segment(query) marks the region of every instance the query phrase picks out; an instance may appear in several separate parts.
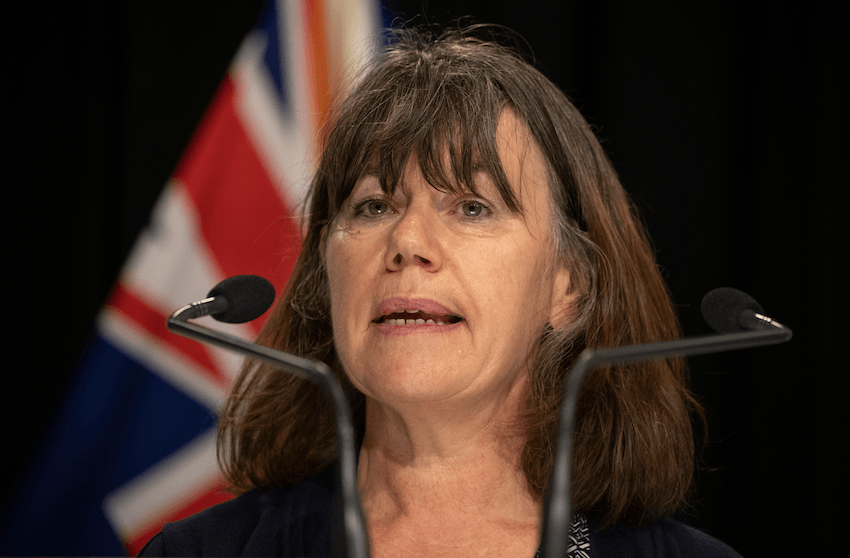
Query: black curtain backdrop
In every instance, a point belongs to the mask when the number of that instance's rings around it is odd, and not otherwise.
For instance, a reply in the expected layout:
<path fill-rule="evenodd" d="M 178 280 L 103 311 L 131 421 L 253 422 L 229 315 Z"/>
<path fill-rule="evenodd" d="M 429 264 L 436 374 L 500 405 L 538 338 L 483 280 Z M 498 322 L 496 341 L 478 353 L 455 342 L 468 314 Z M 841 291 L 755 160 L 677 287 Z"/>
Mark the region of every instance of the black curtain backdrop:
<path fill-rule="evenodd" d="M 795 338 L 787 345 L 691 359 L 694 388 L 708 409 L 710 431 L 689 520 L 750 556 L 831 553 L 846 521 L 847 482 L 842 459 L 847 447 L 844 362 L 838 312 L 844 309 L 847 210 L 844 203 L 847 109 L 845 19 L 838 16 L 838 3 L 818 0 L 785 8 L 786 4 L 730 1 L 700 2 L 598 0 L 591 2 L 397 1 L 389 5 L 402 21 L 424 12 L 435 22 L 466 15 L 512 27 L 528 40 L 540 68 L 572 98 L 595 128 L 646 221 L 687 335 L 707 333 L 698 311 L 702 294 L 717 286 L 734 286 L 753 294 L 771 316 L 795 329 Z M 4 266 L 13 336 L 7 344 L 6 405 L 7 496 L 53 413 L 92 332 L 93 321 L 152 206 L 185 147 L 246 31 L 257 21 L 263 1 L 224 2 L 93 2 L 26 9 L 18 19 L 15 48 L 8 50 L 7 89 L 13 94 L 3 120 L 12 123 L 6 245 L 12 247 L 12 264 Z"/>

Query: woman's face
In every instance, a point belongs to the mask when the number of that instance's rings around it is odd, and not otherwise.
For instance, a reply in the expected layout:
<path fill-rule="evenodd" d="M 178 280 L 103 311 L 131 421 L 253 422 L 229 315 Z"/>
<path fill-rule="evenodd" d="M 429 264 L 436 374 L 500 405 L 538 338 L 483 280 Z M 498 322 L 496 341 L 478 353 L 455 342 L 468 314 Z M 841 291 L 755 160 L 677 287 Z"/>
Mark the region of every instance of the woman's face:
<path fill-rule="evenodd" d="M 403 181 L 391 198 L 382 192 L 376 175 L 362 175 L 329 231 L 325 257 L 330 282 L 333 328 L 338 354 L 353 384 L 367 396 L 391 406 L 418 403 L 492 401 L 518 381 L 525 381 L 527 352 L 548 320 L 569 310 L 569 273 L 554 261 L 550 196 L 544 159 L 526 128 L 508 109 L 500 118 L 497 133 L 497 148 L 507 176 L 524 210 L 522 215 L 509 211 L 488 174 L 478 172 L 474 184 L 480 196 L 439 192 L 424 180 L 415 158 L 408 160 Z"/>

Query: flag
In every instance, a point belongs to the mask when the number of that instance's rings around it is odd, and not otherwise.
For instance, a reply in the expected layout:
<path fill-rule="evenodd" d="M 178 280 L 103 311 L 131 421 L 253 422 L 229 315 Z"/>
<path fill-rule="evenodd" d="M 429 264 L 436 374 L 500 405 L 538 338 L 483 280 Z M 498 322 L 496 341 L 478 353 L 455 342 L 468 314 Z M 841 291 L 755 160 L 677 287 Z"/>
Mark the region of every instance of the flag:
<path fill-rule="evenodd" d="M 259 27 L 244 40 L 194 136 L 159 199 L 146 229 L 142 232 L 96 322 L 97 337 L 88 350 L 56 420 L 11 505 L 0 534 L 0 554 L 101 555 L 135 554 L 163 525 L 229 498 L 217 468 L 215 456 L 215 412 L 222 404 L 241 363 L 241 357 L 167 332 L 164 320 L 179 307 L 205 297 L 209 289 L 227 276 L 250 273 L 270 278 L 280 293 L 300 251 L 299 211 L 316 162 L 319 131 L 333 95 L 352 79 L 361 61 L 371 56 L 377 45 L 381 14 L 376 0 L 279 0 L 268 4 Z M 262 319 L 246 324 L 210 326 L 244 338 L 256 337 Z"/>

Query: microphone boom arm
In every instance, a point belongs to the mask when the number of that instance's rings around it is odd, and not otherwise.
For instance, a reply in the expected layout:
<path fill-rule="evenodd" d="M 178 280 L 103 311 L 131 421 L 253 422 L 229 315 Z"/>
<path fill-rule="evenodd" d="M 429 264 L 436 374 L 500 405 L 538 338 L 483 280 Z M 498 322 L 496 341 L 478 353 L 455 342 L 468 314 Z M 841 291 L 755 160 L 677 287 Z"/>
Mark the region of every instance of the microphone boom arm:
<path fill-rule="evenodd" d="M 588 349 L 582 352 L 568 377 L 561 412 L 561 419 L 553 472 L 544 503 L 544 517 L 541 536 L 542 558 L 560 558 L 566 555 L 571 519 L 571 460 L 575 413 L 580 385 L 586 373 L 600 364 L 618 364 L 643 361 L 660 357 L 683 357 L 777 344 L 790 340 L 793 331 L 777 322 L 756 314 L 757 318 L 762 322 L 764 329 L 732 333 L 712 334 L 667 341 L 594 350 Z"/>
<path fill-rule="evenodd" d="M 336 418 L 339 453 L 338 479 L 341 492 L 341 502 L 352 503 L 341 507 L 342 525 L 333 529 L 342 528 L 345 538 L 345 545 L 335 540 L 335 556 L 343 556 L 347 558 L 368 558 L 369 546 L 362 505 L 357 487 L 357 467 L 356 436 L 347 399 L 341 385 L 326 364 L 299 357 L 243 340 L 234 336 L 186 321 L 197 316 L 187 311 L 192 305 L 176 310 L 167 320 L 167 329 L 182 336 L 237 352 L 263 361 L 278 369 L 320 385 L 331 402 Z"/>

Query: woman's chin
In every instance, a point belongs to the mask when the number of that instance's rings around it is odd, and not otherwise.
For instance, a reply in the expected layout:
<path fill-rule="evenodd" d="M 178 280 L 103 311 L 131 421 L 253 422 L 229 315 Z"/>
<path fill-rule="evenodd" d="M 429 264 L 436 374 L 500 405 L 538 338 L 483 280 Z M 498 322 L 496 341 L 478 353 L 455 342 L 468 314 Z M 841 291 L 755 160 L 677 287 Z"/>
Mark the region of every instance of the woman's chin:
<path fill-rule="evenodd" d="M 409 366 L 399 365 L 389 370 L 363 378 L 359 381 L 352 379 L 354 385 L 368 397 L 377 403 L 400 409 L 409 406 L 448 404 L 463 398 L 470 385 L 471 381 L 465 381 L 455 373 L 446 369 L 430 369 L 426 366 Z"/>

